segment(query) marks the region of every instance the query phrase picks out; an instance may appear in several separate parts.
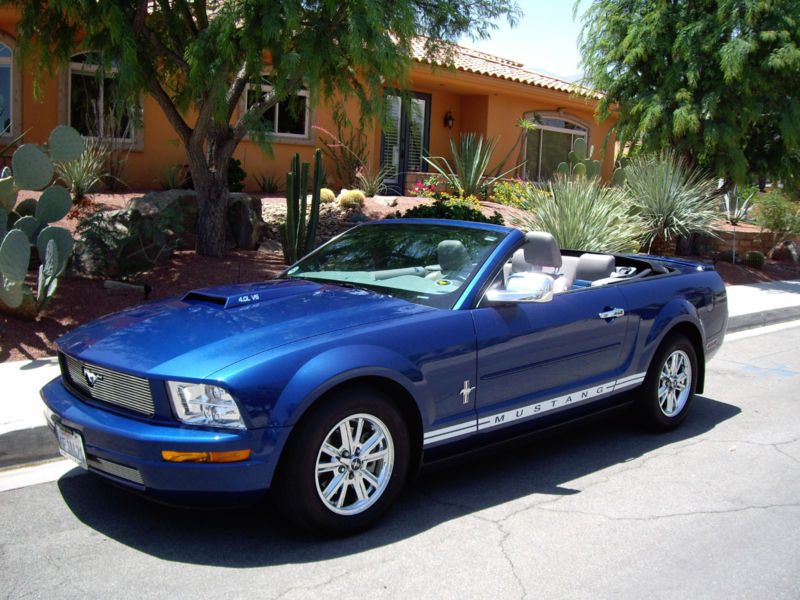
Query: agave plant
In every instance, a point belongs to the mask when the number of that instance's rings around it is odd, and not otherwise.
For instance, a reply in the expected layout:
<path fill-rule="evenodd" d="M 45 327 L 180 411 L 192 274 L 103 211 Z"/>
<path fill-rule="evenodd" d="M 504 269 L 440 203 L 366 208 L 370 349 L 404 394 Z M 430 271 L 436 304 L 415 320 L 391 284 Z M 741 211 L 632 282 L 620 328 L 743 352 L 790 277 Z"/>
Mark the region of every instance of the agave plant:
<path fill-rule="evenodd" d="M 362 190 L 367 198 L 371 198 L 377 195 L 383 191 L 385 179 L 391 174 L 391 169 L 387 167 L 376 170 L 369 165 L 368 167 L 359 167 L 356 172 L 356 182 L 358 189 Z"/>
<path fill-rule="evenodd" d="M 446 181 L 451 188 L 457 191 L 460 196 L 481 195 L 484 188 L 487 188 L 516 169 L 516 167 L 490 177 L 486 176 L 490 160 L 498 142 L 493 136 L 484 141 L 483 136 L 472 133 L 465 133 L 460 136 L 459 148 L 452 138 L 450 142 L 452 161 L 452 165 L 443 157 L 424 158 Z"/>
<path fill-rule="evenodd" d="M 554 236 L 560 247 L 598 252 L 629 252 L 637 250 L 645 231 L 643 221 L 632 213 L 631 200 L 622 188 L 616 187 L 605 187 L 595 178 L 582 177 L 573 179 L 563 175 L 557 175 L 548 184 L 546 189 L 531 186 L 525 200 L 526 216 L 517 220 L 517 224 L 530 230 L 547 231 Z"/>
<path fill-rule="evenodd" d="M 670 254 L 674 253 L 675 241 L 678 236 L 686 237 L 696 233 L 711 234 L 713 223 L 721 217 L 717 200 L 714 196 L 716 189 L 716 182 L 701 171 L 688 165 L 685 160 L 669 150 L 660 154 L 633 158 L 626 168 L 626 188 L 630 194 L 637 213 L 646 224 L 647 230 L 642 243 L 647 250 Z"/>
<path fill-rule="evenodd" d="M 109 157 L 109 150 L 105 143 L 91 137 L 85 143 L 85 149 L 79 157 L 70 161 L 54 161 L 55 172 L 70 190 L 76 202 L 82 199 L 98 184 L 108 175 L 105 168 Z"/>

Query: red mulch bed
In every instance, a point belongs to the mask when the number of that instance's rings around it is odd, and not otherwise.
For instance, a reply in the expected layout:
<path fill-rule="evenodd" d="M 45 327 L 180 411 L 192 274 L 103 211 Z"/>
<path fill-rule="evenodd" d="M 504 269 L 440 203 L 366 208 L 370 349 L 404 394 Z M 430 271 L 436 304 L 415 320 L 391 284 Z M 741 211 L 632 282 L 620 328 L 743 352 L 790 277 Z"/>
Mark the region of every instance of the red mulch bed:
<path fill-rule="evenodd" d="M 55 339 L 77 326 L 106 314 L 137 304 L 145 300 L 142 291 L 105 288 L 102 280 L 66 277 L 60 281 L 57 294 L 36 321 L 24 321 L 0 314 L 0 362 L 40 358 L 55 355 Z M 282 254 L 273 252 L 255 252 L 233 251 L 221 259 L 198 256 L 194 252 L 182 251 L 176 253 L 170 264 L 157 267 L 138 276 L 138 281 L 152 287 L 148 299 L 152 300 L 179 295 L 191 289 L 216 285 L 270 279 L 284 267 Z M 727 285 L 733 285 L 800 278 L 800 266 L 769 262 L 760 270 L 728 263 L 717 263 L 717 268 Z M 364 211 L 372 219 L 381 218 L 398 210 L 402 211 L 421 202 L 416 198 L 399 198 L 397 207 L 389 207 L 369 199 Z M 128 199 L 141 193 L 109 195 L 93 194 L 92 201 L 95 206 L 105 210 L 123 207 Z M 485 203 L 485 213 L 490 214 L 495 210 L 502 213 L 508 224 L 513 224 L 514 209 L 499 204 Z M 78 220 L 65 219 L 61 224 L 74 232 Z"/>

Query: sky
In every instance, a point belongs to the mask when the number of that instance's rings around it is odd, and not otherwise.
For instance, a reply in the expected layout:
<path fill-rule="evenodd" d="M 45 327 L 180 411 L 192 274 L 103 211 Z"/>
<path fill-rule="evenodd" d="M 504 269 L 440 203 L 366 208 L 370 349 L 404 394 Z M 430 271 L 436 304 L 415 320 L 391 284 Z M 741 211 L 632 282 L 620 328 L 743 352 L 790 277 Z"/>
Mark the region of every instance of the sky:
<path fill-rule="evenodd" d="M 462 45 L 522 63 L 530 70 L 554 76 L 564 80 L 573 81 L 580 78 L 581 74 L 579 63 L 578 39 L 580 28 L 580 16 L 588 5 L 587 0 L 582 0 L 577 18 L 573 20 L 573 0 L 517 0 L 524 14 L 516 28 L 511 29 L 505 20 L 499 22 L 499 29 L 492 34 L 491 39 L 474 42 L 465 37 L 458 42 Z"/>

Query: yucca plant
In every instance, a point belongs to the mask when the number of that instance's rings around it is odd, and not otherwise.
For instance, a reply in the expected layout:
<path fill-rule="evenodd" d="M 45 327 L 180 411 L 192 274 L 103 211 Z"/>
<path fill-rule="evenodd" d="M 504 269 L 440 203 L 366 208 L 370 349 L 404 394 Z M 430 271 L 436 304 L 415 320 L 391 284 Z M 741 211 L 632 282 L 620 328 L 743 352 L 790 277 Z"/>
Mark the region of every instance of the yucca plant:
<path fill-rule="evenodd" d="M 104 143 L 94 138 L 89 138 L 85 143 L 84 152 L 75 160 L 63 162 L 54 162 L 55 171 L 58 177 L 66 184 L 73 196 L 73 202 L 79 202 L 108 174 L 105 167 L 109 156 L 108 148 Z"/>
<path fill-rule="evenodd" d="M 711 234 L 713 225 L 721 216 L 718 206 L 718 200 L 714 196 L 716 189 L 716 182 L 699 169 L 691 167 L 684 159 L 670 150 L 656 155 L 633 157 L 626 168 L 626 186 L 637 212 L 647 227 L 642 246 L 648 251 L 670 254 L 674 253 L 676 239 L 698 233 Z"/>
<path fill-rule="evenodd" d="M 458 148 L 453 138 L 450 141 L 452 164 L 442 157 L 425 158 L 426 162 L 432 166 L 460 196 L 481 195 L 484 190 L 516 169 L 516 167 L 490 177 L 486 175 L 492 155 L 497 145 L 497 139 L 492 137 L 485 140 L 482 135 L 471 133 L 461 134 Z"/>
<path fill-rule="evenodd" d="M 561 248 L 575 249 L 598 252 L 627 252 L 636 251 L 645 232 L 643 222 L 632 213 L 631 200 L 622 188 L 616 187 L 605 187 L 595 178 L 579 178 L 571 180 L 565 175 L 557 175 L 544 189 L 532 186 L 527 192 L 524 204 L 527 215 L 517 220 L 517 224 L 531 230 L 551 232 Z"/>

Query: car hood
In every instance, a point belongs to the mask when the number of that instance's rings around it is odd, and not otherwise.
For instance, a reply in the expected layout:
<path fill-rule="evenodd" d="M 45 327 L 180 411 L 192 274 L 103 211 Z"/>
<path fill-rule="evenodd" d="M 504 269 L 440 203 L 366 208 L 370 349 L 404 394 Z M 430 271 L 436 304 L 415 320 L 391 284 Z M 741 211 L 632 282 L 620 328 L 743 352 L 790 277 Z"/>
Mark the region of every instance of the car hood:
<path fill-rule="evenodd" d="M 182 297 L 148 303 L 104 317 L 80 327 L 59 339 L 57 343 L 63 352 L 86 362 L 141 375 L 203 378 L 224 367 L 264 351 L 312 337 L 367 324 L 429 311 L 434 309 L 365 290 L 296 280 L 276 280 L 262 283 L 225 286 L 195 290 Z"/>

